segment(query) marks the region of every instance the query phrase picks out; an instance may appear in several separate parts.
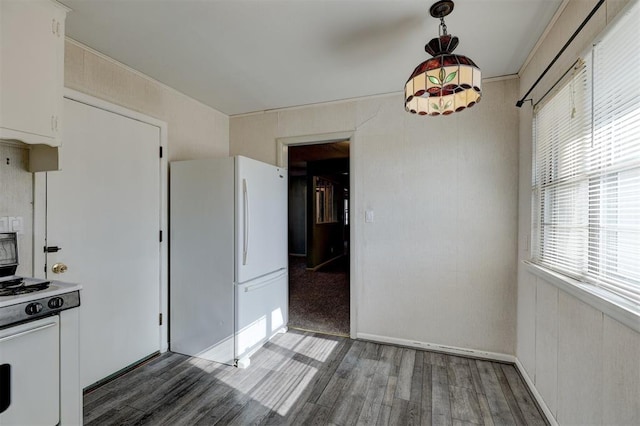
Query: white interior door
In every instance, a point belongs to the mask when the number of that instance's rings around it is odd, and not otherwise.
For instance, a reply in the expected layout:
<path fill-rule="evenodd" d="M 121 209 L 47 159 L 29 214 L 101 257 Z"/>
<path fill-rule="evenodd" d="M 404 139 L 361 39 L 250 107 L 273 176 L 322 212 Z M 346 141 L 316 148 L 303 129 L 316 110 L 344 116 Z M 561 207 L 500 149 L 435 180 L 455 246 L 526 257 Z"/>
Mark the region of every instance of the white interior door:
<path fill-rule="evenodd" d="M 161 195 L 159 147 L 161 131 L 158 127 L 72 100 L 64 99 L 65 126 L 62 134 L 61 171 L 47 172 L 47 246 L 60 246 L 60 251 L 47 254 L 47 278 L 82 284 L 80 314 L 80 370 L 82 387 L 88 386 L 160 349 L 160 245 L 159 240 Z M 64 274 L 53 274 L 52 268 L 55 263 L 64 263 L 68 268 Z"/>

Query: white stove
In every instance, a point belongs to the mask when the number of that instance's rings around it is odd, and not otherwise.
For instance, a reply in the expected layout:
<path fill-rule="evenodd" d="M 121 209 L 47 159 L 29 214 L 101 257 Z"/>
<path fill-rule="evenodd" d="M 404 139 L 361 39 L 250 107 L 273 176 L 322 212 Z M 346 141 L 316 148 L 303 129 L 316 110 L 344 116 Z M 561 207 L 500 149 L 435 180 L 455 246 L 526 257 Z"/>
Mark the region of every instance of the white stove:
<path fill-rule="evenodd" d="M 81 290 L 81 285 L 57 281 L 49 281 L 41 279 L 26 277 L 22 277 L 24 284 L 21 288 L 23 288 L 27 291 L 20 291 L 15 288 L 10 292 L 4 292 L 0 287 L 0 308 L 18 303 L 30 301 L 46 297 L 51 297 L 74 291 Z M 46 287 L 42 288 L 41 285 L 47 283 Z"/>
<path fill-rule="evenodd" d="M 58 314 L 60 312 L 80 306 L 80 285 L 55 281 L 50 282 L 37 279 L 38 283 L 42 281 L 48 284 L 45 288 L 37 287 L 38 284 L 32 285 L 28 284 L 21 288 L 28 289 L 24 293 L 4 295 L 0 294 L 0 329 L 15 324 L 33 320 L 44 317 Z M 36 279 L 25 278 L 26 283 L 27 282 Z"/>
<path fill-rule="evenodd" d="M 80 285 L 13 275 L 17 266 L 17 239 L 15 233 L 0 233 L 0 424 L 41 425 L 61 426 L 82 424 L 82 395 L 79 377 L 78 308 L 80 304 Z"/>

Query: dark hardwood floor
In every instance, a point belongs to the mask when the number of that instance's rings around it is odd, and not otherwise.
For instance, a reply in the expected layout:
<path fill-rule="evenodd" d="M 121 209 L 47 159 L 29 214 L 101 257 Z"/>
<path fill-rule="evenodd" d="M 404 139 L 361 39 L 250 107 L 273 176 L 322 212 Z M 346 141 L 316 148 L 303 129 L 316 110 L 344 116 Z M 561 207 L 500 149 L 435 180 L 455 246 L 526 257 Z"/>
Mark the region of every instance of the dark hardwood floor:
<path fill-rule="evenodd" d="M 252 357 L 250 368 L 243 370 L 173 353 L 165 354 L 86 395 L 84 401 L 84 421 L 86 425 L 215 425 L 321 424 L 344 425 L 467 425 L 476 424 L 499 425 L 545 425 L 545 420 L 514 366 L 418 350 L 311 333 L 291 331 L 274 338 Z"/>

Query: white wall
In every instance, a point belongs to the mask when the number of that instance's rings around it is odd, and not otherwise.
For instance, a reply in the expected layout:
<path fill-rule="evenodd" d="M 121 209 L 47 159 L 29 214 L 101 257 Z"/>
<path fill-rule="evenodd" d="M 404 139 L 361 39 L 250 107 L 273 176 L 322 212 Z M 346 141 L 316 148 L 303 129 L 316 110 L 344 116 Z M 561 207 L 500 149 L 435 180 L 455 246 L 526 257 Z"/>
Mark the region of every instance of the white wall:
<path fill-rule="evenodd" d="M 18 254 L 19 266 L 16 274 L 30 276 L 32 272 L 32 266 L 33 254 L 32 250 L 33 236 L 33 201 L 34 197 L 33 190 L 32 174 L 27 171 L 29 150 L 27 146 L 13 143 L 0 141 L 0 217 L 18 216 L 23 218 L 24 231 L 17 236 L 18 244 Z"/>
<path fill-rule="evenodd" d="M 516 99 L 517 79 L 485 83 L 483 101 L 472 109 L 446 117 L 420 117 L 405 113 L 401 94 L 233 117 L 230 121 L 230 152 L 276 164 L 276 139 L 346 131 L 354 134 L 351 146 L 353 240 L 356 255 L 352 267 L 352 297 L 356 298 L 356 336 L 437 344 L 514 355 L 516 287 L 517 178 L 518 144 Z M 375 223 L 364 223 L 364 209 L 374 210 Z"/>
<path fill-rule="evenodd" d="M 637 425 L 640 419 L 640 334 L 597 309 L 555 286 L 551 282 L 530 273 L 521 261 L 529 257 L 528 244 L 530 232 L 532 126 L 532 108 L 527 104 L 520 110 L 520 169 L 517 340 L 516 354 L 551 413 L 560 424 L 578 424 Z M 520 94 L 524 94 L 598 1 L 594 0 L 571 0 L 566 7 L 532 59 L 521 73 Z M 607 0 L 549 74 L 532 94 L 534 101 L 540 97 L 617 14 L 627 1 Z"/>
<path fill-rule="evenodd" d="M 117 62 L 67 38 L 65 45 L 65 87 L 79 91 L 164 121 L 168 124 L 168 161 L 200 158 L 227 156 L 229 145 L 229 120 L 228 116 Z"/>

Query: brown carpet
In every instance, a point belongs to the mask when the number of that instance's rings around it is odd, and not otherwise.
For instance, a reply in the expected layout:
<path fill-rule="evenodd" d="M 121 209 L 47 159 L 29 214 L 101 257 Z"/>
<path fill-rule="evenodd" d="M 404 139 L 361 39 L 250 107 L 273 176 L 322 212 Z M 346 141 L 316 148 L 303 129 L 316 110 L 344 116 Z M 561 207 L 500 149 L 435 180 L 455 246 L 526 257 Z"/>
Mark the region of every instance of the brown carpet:
<path fill-rule="evenodd" d="M 289 327 L 322 333 L 334 334 L 348 336 L 350 331 L 348 258 L 344 257 L 335 261 L 315 272 L 306 270 L 306 257 L 289 257 Z"/>

